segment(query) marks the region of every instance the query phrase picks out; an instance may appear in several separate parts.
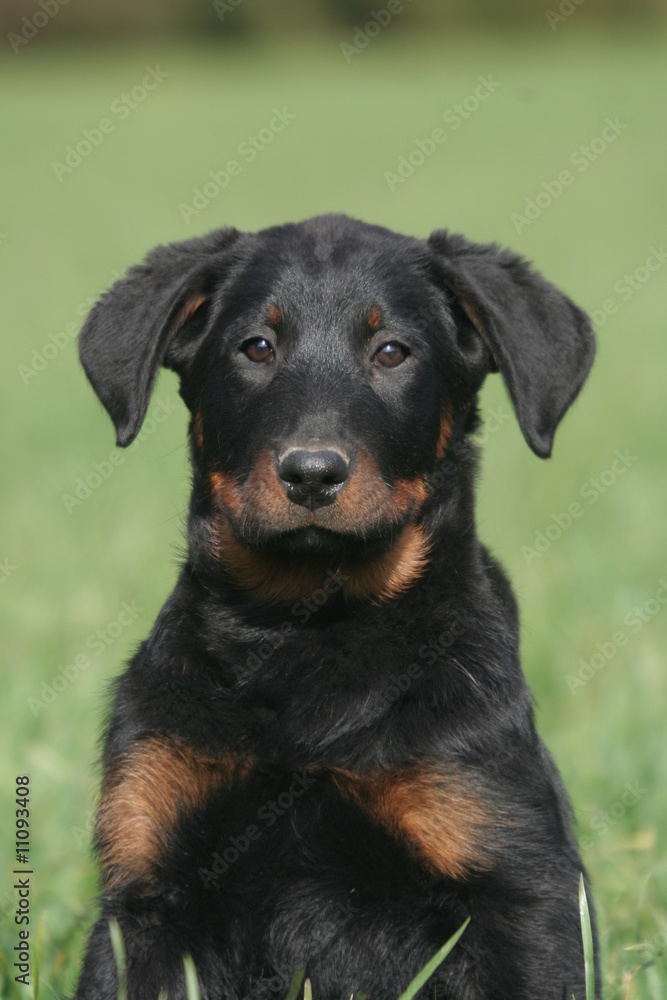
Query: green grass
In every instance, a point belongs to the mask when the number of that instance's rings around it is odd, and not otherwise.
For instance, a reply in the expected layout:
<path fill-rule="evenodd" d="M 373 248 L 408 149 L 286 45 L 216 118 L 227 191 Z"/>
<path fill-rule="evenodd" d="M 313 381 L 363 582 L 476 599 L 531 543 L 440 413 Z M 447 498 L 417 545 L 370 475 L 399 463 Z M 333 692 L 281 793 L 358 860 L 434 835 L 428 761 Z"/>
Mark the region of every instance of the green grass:
<path fill-rule="evenodd" d="M 412 1000 L 427 982 L 453 949 L 471 921 L 469 916 L 461 926 L 435 954 L 426 964 L 420 972 L 414 978 L 406 989 L 397 1000 Z"/>
<path fill-rule="evenodd" d="M 451 952 L 469 924 L 471 918 L 467 918 L 461 926 L 426 964 L 419 972 L 397 1000 L 412 1000 Z M 127 994 L 126 956 L 122 934 L 117 921 L 111 919 L 109 926 L 119 983 L 117 1000 L 126 1000 Z M 201 996 L 196 966 L 191 955 L 186 955 L 183 960 L 186 992 L 187 1000 L 201 1000 Z M 312 1000 L 312 990 L 310 980 L 304 978 L 304 968 L 297 968 L 294 973 L 285 1000 L 296 1000 L 302 983 L 304 1000 Z M 589 920 L 588 929 L 588 948 L 592 951 L 592 941 Z M 583 896 L 582 907 L 586 907 L 586 897 L 582 879 L 581 892 Z M 357 1000 L 365 1000 L 365 994 L 357 994 Z M 593 994 L 587 992 L 586 1000 L 593 1000 Z M 582 930 L 584 927 L 584 919 L 582 915 Z"/>
<path fill-rule="evenodd" d="M 589 384 L 559 432 L 552 461 L 541 464 L 524 445 L 513 416 L 488 435 L 480 485 L 479 530 L 512 576 L 522 613 L 524 668 L 537 699 L 538 725 L 562 772 L 576 812 L 584 862 L 590 872 L 603 950 L 603 980 L 609 997 L 654 1000 L 665 994 L 667 923 L 667 756 L 665 752 L 667 606 L 647 604 L 644 622 L 626 618 L 652 600 L 667 572 L 664 370 L 666 265 L 624 302 L 613 284 L 639 267 L 664 237 L 667 191 L 664 181 L 664 39 L 586 34 L 575 13 L 557 32 L 549 32 L 540 9 L 532 36 L 420 39 L 393 25 L 348 66 L 336 38 L 242 48 L 180 48 L 161 41 L 152 47 L 102 50 L 52 47 L 47 28 L 17 56 L 7 50 L 1 69 L 4 211 L 0 224 L 0 261 L 3 284 L 1 558 L 14 568 L 0 586 L 3 694 L 0 709 L 0 841 L 5 862 L 0 887 L 0 995 L 8 1000 L 33 995 L 13 982 L 13 784 L 16 774 L 31 776 L 32 946 L 38 946 L 42 996 L 61 996 L 72 987 L 94 910 L 97 881 L 88 845 L 97 776 L 93 764 L 109 681 L 148 630 L 175 579 L 188 487 L 184 408 L 181 404 L 71 513 L 61 499 L 113 451 L 112 429 L 78 368 L 75 346 L 68 341 L 26 385 L 18 371 L 69 325 L 78 326 L 89 300 L 152 245 L 231 223 L 247 229 L 335 209 L 417 235 L 445 225 L 480 240 L 496 239 L 532 256 L 548 277 L 591 311 L 613 298 L 618 308 L 601 327 L 599 357 Z M 288 108 L 297 118 L 187 226 L 177 207 L 231 158 L 247 135 L 267 126 L 274 106 Z M 488 73 L 502 84 L 403 185 L 391 192 L 384 176 Z M 169 76 L 61 183 L 51 166 L 157 63 Z M 630 126 L 530 225 L 517 232 L 510 218 L 566 167 L 573 151 L 600 135 L 606 116 Z M 575 501 L 584 511 L 545 553 L 528 563 L 521 552 Z M 591 504 L 580 492 L 627 448 L 636 461 Z M 585 684 L 567 687 L 599 643 L 612 654 Z M 482 409 L 511 412 L 497 377 L 483 390 Z M 163 374 L 155 398 L 177 401 L 175 379 Z M 60 674 L 66 687 L 43 709 L 36 706 Z M 123 602 L 141 609 L 127 627 L 115 627 Z"/>

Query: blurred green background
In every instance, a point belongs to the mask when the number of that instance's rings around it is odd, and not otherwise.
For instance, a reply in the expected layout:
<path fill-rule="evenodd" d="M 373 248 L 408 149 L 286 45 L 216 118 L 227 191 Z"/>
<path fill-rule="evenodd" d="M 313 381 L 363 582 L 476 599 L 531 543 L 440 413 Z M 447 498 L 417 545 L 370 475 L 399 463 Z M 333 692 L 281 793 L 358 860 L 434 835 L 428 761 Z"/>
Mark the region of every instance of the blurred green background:
<path fill-rule="evenodd" d="M 188 493 L 186 413 L 170 373 L 161 376 L 143 437 L 119 465 L 112 465 L 113 430 L 78 366 L 74 336 L 97 294 L 155 243 L 192 236 L 229 223 L 248 229 L 338 210 L 418 236 L 441 226 L 515 247 L 597 319 L 600 352 L 590 380 L 560 431 L 552 460 L 540 463 L 522 440 L 499 379 L 490 379 L 482 395 L 486 440 L 479 494 L 479 533 L 509 570 L 522 610 L 524 668 L 536 696 L 538 725 L 561 770 L 573 802 L 584 859 L 592 876 L 604 954 L 606 998 L 667 998 L 667 781 L 665 649 L 667 610 L 665 407 L 667 243 L 665 7 L 661 2 L 453 3 L 407 2 L 386 21 L 387 3 L 179 3 L 11 2 L 2 10 L 2 212 L 0 234 L 3 316 L 0 601 L 3 693 L 0 702 L 0 996 L 10 998 L 34 995 L 14 982 L 14 777 L 27 773 L 31 782 L 32 946 L 39 956 L 40 996 L 62 996 L 71 988 L 95 908 L 96 876 L 88 845 L 97 778 L 94 762 L 110 681 L 148 630 L 175 581 Z M 223 189 L 209 178 L 233 158 L 242 166 Z M 276 107 L 294 116 L 281 132 L 267 132 Z M 259 136 L 254 158 L 243 151 L 250 136 Z M 436 146 L 427 140 L 440 127 L 447 139 Z"/>

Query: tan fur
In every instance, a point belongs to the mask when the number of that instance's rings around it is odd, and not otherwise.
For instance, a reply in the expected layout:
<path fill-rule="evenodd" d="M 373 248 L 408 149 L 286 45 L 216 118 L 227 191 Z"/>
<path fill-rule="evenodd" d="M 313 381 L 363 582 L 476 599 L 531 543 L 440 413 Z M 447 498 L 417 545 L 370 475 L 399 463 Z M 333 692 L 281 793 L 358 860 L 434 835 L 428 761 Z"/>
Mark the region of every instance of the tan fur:
<path fill-rule="evenodd" d="M 207 296 L 201 293 L 192 293 L 187 299 L 179 315 L 176 326 L 179 327 L 185 323 L 200 307 L 207 299 Z"/>
<path fill-rule="evenodd" d="M 106 873 L 106 884 L 108 889 L 133 880 L 150 882 L 153 869 L 166 849 L 169 835 L 180 816 L 199 807 L 213 791 L 247 774 L 252 764 L 247 761 L 242 763 L 231 758 L 208 758 L 187 747 L 165 738 L 149 738 L 135 745 L 130 753 L 105 777 L 98 817 L 97 833 L 101 848 L 101 857 Z"/>
<path fill-rule="evenodd" d="M 452 435 L 453 429 L 451 414 L 449 407 L 445 405 L 442 410 L 440 421 L 440 429 L 438 439 L 436 446 L 436 459 L 439 460 L 443 458 L 447 447 Z"/>
<path fill-rule="evenodd" d="M 226 756 L 214 759 L 165 737 L 155 737 L 139 742 L 106 777 L 103 784 L 97 831 L 108 890 L 131 881 L 142 882 L 149 890 L 158 862 L 167 850 L 169 838 L 180 817 L 203 806 L 212 793 L 247 778 L 257 763 Z M 335 768 L 330 771 L 340 792 L 354 799 L 369 817 L 396 838 L 407 840 L 428 867 L 441 875 L 461 880 L 470 872 L 490 869 L 494 860 L 494 829 L 509 819 L 494 815 L 479 789 L 472 790 L 463 771 L 451 765 L 445 769 L 413 768 L 402 771 L 363 775 Z M 318 767 L 312 775 L 326 773 Z"/>
<path fill-rule="evenodd" d="M 343 584 L 344 592 L 359 600 L 369 600 L 375 603 L 380 603 L 393 599 L 411 587 L 424 573 L 428 565 L 431 543 L 422 524 L 410 524 L 402 529 L 392 547 L 385 552 L 360 562 L 355 566 L 350 566 L 350 579 Z"/>
<path fill-rule="evenodd" d="M 383 479 L 375 462 L 368 452 L 362 452 L 353 467 L 349 478 L 333 503 L 312 511 L 289 500 L 277 474 L 276 464 L 268 450 L 259 455 L 246 481 L 242 482 L 228 473 L 216 471 L 209 475 L 211 494 L 220 511 L 244 522 L 249 533 L 254 527 L 272 532 L 287 531 L 310 527 L 320 527 L 334 532 L 356 534 L 359 538 L 380 526 L 398 525 L 418 514 L 430 491 L 425 476 L 413 480 L 399 479 L 391 486 Z"/>
<path fill-rule="evenodd" d="M 492 820 L 491 811 L 482 799 L 467 788 L 463 774 L 451 767 L 441 772 L 416 769 L 367 777 L 340 771 L 334 775 L 339 788 L 354 799 L 369 816 L 393 835 L 409 842 L 429 868 L 441 875 L 460 880 L 471 872 L 489 869 L 493 862 L 492 823 L 498 824 L 497 816 Z"/>
<path fill-rule="evenodd" d="M 223 563 L 237 584 L 267 602 L 287 602 L 308 596 L 322 587 L 328 572 L 340 573 L 344 593 L 357 599 L 379 602 L 391 599 L 408 589 L 424 572 L 428 564 L 430 541 L 424 529 L 417 521 L 420 510 L 429 495 L 429 488 L 422 476 L 413 480 L 399 479 L 391 486 L 384 481 L 372 457 L 367 452 L 360 455 L 345 486 L 332 504 L 312 511 L 289 501 L 279 480 L 273 459 L 268 451 L 260 456 L 244 484 L 228 474 L 216 471 L 209 475 L 209 483 L 217 514 L 209 525 L 212 551 Z M 395 541 L 387 551 L 362 558 L 357 555 L 344 556 L 337 564 L 319 557 L 303 558 L 297 565 L 270 551 L 249 548 L 240 541 L 233 530 L 242 524 L 252 539 L 252 530 L 287 531 L 313 526 L 359 537 L 379 527 L 397 526 Z"/>
<path fill-rule="evenodd" d="M 430 541 L 422 526 L 410 524 L 403 528 L 391 548 L 384 552 L 364 558 L 358 556 L 343 558 L 337 563 L 318 558 L 304 559 L 299 564 L 288 564 L 283 556 L 266 551 L 250 549 L 237 540 L 228 524 L 223 523 L 214 531 L 217 554 L 237 584 L 266 603 L 287 603 L 305 597 L 309 597 L 322 588 L 329 578 L 328 573 L 338 576 L 343 594 L 358 600 L 381 603 L 396 597 L 409 588 L 424 572 L 428 564 Z"/>
<path fill-rule="evenodd" d="M 373 331 L 377 331 L 380 327 L 382 319 L 382 314 L 380 309 L 376 305 L 370 312 L 367 320 L 369 328 Z"/>

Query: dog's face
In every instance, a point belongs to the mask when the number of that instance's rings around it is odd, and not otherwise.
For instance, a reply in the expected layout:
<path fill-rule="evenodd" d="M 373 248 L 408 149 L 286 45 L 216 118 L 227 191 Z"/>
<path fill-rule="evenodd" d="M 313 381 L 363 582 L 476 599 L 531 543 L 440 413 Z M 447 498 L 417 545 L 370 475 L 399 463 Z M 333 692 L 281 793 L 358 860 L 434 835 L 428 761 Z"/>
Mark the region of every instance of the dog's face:
<path fill-rule="evenodd" d="M 428 479 L 449 437 L 457 387 L 455 371 L 448 371 L 444 339 L 429 335 L 428 316 L 437 309 L 436 295 L 419 266 L 419 251 L 406 240 L 403 261 L 395 260 L 398 240 L 370 241 L 364 229 L 332 242 L 294 229 L 257 240 L 250 259 L 216 318 L 187 383 L 194 409 L 197 456 L 237 538 L 249 544 L 285 548 L 294 554 L 387 543 L 414 517 L 428 495 Z"/>
<path fill-rule="evenodd" d="M 557 424 L 579 389 L 592 362 L 593 338 L 585 316 L 516 257 L 436 232 L 428 241 L 412 239 L 334 215 L 248 235 L 230 231 L 156 250 L 144 265 L 134 269 L 96 306 L 81 335 L 81 356 L 90 379 L 115 422 L 120 444 L 128 444 L 138 432 L 158 366 L 163 363 L 180 373 L 182 394 L 192 413 L 193 456 L 211 548 L 243 584 L 267 597 L 291 597 L 310 587 L 312 575 L 298 570 L 333 564 L 355 570 L 356 591 L 386 598 L 406 588 L 425 567 L 431 542 L 424 528 L 423 510 L 439 499 L 433 476 L 451 444 L 471 426 L 476 394 L 488 371 L 501 370 L 527 440 L 538 454 L 548 455 Z M 297 571 L 292 586 L 286 586 L 285 560 Z M 266 582 L 279 576 L 280 587 Z"/>

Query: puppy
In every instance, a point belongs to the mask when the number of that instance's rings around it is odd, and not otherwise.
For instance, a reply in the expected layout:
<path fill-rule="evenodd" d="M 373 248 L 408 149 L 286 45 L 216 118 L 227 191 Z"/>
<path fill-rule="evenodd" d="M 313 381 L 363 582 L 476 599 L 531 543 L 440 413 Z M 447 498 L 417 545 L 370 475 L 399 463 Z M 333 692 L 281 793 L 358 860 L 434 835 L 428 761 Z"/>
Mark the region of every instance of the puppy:
<path fill-rule="evenodd" d="M 102 913 L 91 934 L 76 997 L 82 1000 L 116 998 L 118 982 L 108 923 L 115 917 L 125 938 L 129 1000 L 185 997 L 183 956 L 192 955 L 204 1000 L 285 997 L 295 974 L 311 978 L 315 1000 L 394 1000 L 467 916 L 472 919 L 460 941 L 420 994 L 445 1000 L 584 1000 L 585 986 L 577 891 L 582 868 L 561 780 L 534 727 L 530 694 L 519 663 L 517 608 L 506 577 L 476 536 L 474 509 L 478 393 L 488 373 L 500 372 L 528 446 L 548 458 L 556 429 L 593 364 L 594 339 L 587 316 L 513 253 L 439 231 L 422 241 L 336 215 L 247 234 L 231 229 L 156 249 L 101 298 L 81 331 L 80 354 L 85 371 L 114 424 L 119 446 L 129 445 L 139 432 L 160 365 L 175 370 L 189 411 L 193 480 L 187 554 L 175 589 L 117 686 L 103 756 L 103 777 L 95 840 L 103 876 Z"/>

